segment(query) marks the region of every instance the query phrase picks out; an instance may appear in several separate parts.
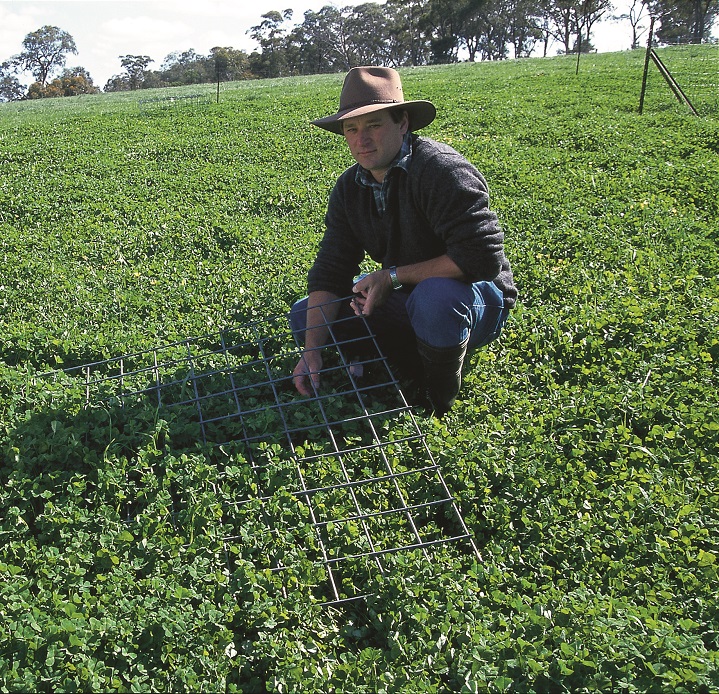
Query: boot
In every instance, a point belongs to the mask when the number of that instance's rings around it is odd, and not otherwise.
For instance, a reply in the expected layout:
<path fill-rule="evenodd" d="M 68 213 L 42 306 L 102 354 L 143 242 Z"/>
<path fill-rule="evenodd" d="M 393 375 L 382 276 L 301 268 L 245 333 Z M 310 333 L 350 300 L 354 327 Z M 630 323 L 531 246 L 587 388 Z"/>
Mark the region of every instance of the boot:
<path fill-rule="evenodd" d="M 445 348 L 435 348 L 418 339 L 417 346 L 423 365 L 424 375 L 424 384 L 435 415 L 440 418 L 449 411 L 454 403 L 460 389 L 462 381 L 462 368 L 467 349 L 469 338 L 456 346 Z"/>

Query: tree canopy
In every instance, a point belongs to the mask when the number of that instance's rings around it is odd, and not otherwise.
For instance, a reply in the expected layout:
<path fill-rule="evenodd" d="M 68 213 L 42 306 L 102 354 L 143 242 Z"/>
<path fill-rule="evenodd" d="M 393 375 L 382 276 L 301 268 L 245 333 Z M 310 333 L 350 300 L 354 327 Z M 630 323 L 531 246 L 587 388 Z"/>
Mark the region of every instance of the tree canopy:
<path fill-rule="evenodd" d="M 23 51 L 14 59 L 17 65 L 23 70 L 28 70 L 44 88 L 47 83 L 49 76 L 56 70 L 64 67 L 68 53 L 77 54 L 77 49 L 73 37 L 67 32 L 57 27 L 46 25 L 34 32 L 29 33 L 23 41 Z"/>
<path fill-rule="evenodd" d="M 41 98 L 92 93 L 99 91 L 94 85 L 88 72 L 82 67 L 65 69 L 59 77 L 51 81 L 52 75 L 64 68 L 68 53 L 77 54 L 77 48 L 73 37 L 67 32 L 55 26 L 45 25 L 36 31 L 27 34 L 23 41 L 23 51 L 0 64 L 0 100 L 17 100 L 23 98 Z M 26 94 L 15 74 L 28 70 L 36 80 L 28 89 Z"/>
<path fill-rule="evenodd" d="M 668 44 L 683 43 L 700 43 L 709 39 L 713 25 L 719 15 L 719 0 L 646 0 L 652 15 L 660 20 L 660 24 L 656 36 L 659 42 Z"/>

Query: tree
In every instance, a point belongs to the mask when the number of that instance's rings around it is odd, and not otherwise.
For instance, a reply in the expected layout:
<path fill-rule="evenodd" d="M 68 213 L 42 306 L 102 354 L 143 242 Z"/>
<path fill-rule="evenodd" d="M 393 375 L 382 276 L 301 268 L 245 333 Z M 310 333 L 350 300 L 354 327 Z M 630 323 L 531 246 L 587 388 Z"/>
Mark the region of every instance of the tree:
<path fill-rule="evenodd" d="M 588 52 L 591 47 L 591 34 L 592 28 L 596 22 L 600 20 L 602 16 L 612 8 L 611 0 L 582 0 L 575 6 L 576 22 L 578 29 L 576 52 Z"/>
<path fill-rule="evenodd" d="M 544 30 L 554 39 L 562 45 L 564 53 L 568 54 L 579 50 L 583 51 L 590 46 L 591 33 L 593 25 L 612 7 L 611 0 L 545 0 L 543 7 Z"/>
<path fill-rule="evenodd" d="M 24 89 L 16 77 L 9 75 L 0 76 L 0 101 L 12 101 L 21 100 L 24 96 Z"/>
<path fill-rule="evenodd" d="M 154 61 L 148 56 L 127 55 L 119 57 L 121 61 L 121 65 L 125 70 L 125 72 L 110 78 L 105 85 L 104 91 L 111 92 L 135 90 L 152 86 L 160 86 L 159 79 L 154 75 L 151 79 L 151 74 L 147 70 L 148 65 Z"/>
<path fill-rule="evenodd" d="M 153 74 L 160 85 L 173 86 L 191 84 L 198 84 L 212 82 L 216 77 L 215 57 L 198 55 L 193 48 L 182 52 L 174 52 L 167 55 L 159 72 Z M 149 77 L 146 73 L 142 86 L 146 88 Z"/>
<path fill-rule="evenodd" d="M 692 43 L 696 44 L 709 40 L 714 22 L 719 16 L 719 0 L 649 0 L 649 7 L 652 15 L 660 19 L 660 26 L 656 33 L 657 40 L 662 43 Z"/>
<path fill-rule="evenodd" d="M 222 71 L 221 79 L 229 81 L 247 79 L 251 76 L 249 64 L 249 55 L 243 50 L 235 49 L 231 47 L 213 47 L 210 51 L 209 60 L 213 61 L 216 79 L 218 66 L 217 55 L 221 56 L 219 64 Z"/>
<path fill-rule="evenodd" d="M 148 65 L 154 61 L 148 56 L 130 55 L 120 56 L 121 65 L 125 70 L 126 79 L 130 90 L 135 90 L 140 89 L 145 81 Z"/>
<path fill-rule="evenodd" d="M 543 34 L 540 25 L 540 11 L 535 0 L 510 0 L 508 11 L 509 18 L 508 33 L 508 41 L 514 46 L 514 58 L 528 57 L 534 49 L 536 42 L 542 38 Z"/>
<path fill-rule="evenodd" d="M 429 0 L 387 0 L 384 7 L 392 19 L 392 23 L 388 40 L 392 44 L 390 49 L 398 65 L 418 66 L 427 64 L 430 58 L 430 48 L 428 38 L 421 28 L 426 25 L 425 19 L 429 9 Z"/>
<path fill-rule="evenodd" d="M 286 70 L 292 74 L 313 74 L 332 72 L 338 69 L 348 69 L 351 65 L 350 47 L 343 12 L 335 7 L 327 5 L 316 12 L 309 10 L 304 13 L 304 21 L 289 33 L 286 40 Z"/>
<path fill-rule="evenodd" d="M 291 18 L 291 10 L 269 12 L 262 16 L 263 21 L 248 32 L 260 45 L 260 51 L 250 56 L 250 66 L 255 75 L 261 77 L 342 71 L 361 64 L 379 64 L 396 67 L 455 62 L 466 55 L 468 60 L 499 60 L 507 57 L 512 46 L 515 59 L 533 54 L 536 44 L 543 42 L 545 57 L 551 42 L 561 43 L 564 53 L 583 52 L 591 49 L 592 28 L 611 10 L 610 0 L 386 0 L 382 3 L 367 2 L 341 8 L 328 4 L 318 11 L 305 11 L 304 22 L 287 32 L 285 22 Z M 719 3 L 719 0 L 689 0 L 690 2 Z M 682 0 L 653 0 L 667 3 Z M 633 0 L 645 3 L 652 0 Z"/>
<path fill-rule="evenodd" d="M 126 75 L 113 75 L 106 83 L 104 87 L 104 92 L 114 92 L 129 91 L 130 87 Z"/>
<path fill-rule="evenodd" d="M 482 59 L 491 60 L 497 60 L 506 59 L 508 50 L 507 46 L 511 38 L 511 20 L 512 14 L 510 0 L 489 0 L 481 4 L 477 18 L 473 22 L 476 26 L 477 46 L 480 51 Z"/>
<path fill-rule="evenodd" d="M 398 20 L 398 13 L 389 6 L 381 6 L 376 3 L 364 3 L 348 9 L 349 13 L 344 26 L 347 66 L 351 67 L 370 64 L 374 61 L 386 66 L 399 67 L 410 63 L 410 54 L 409 35 L 403 20 Z"/>
<path fill-rule="evenodd" d="M 20 69 L 29 71 L 44 89 L 52 72 L 63 67 L 68 53 L 77 54 L 77 49 L 73 37 L 68 33 L 56 27 L 47 25 L 40 29 L 27 35 L 23 41 L 24 50 L 13 59 Z"/>
<path fill-rule="evenodd" d="M 469 61 L 474 62 L 480 50 L 484 32 L 488 25 L 486 20 L 488 8 L 493 0 L 462 0 L 454 6 L 457 13 L 457 30 L 459 42 L 467 51 Z"/>
<path fill-rule="evenodd" d="M 72 96 L 84 94 L 94 94 L 99 92 L 99 89 L 95 86 L 91 77 L 87 70 L 80 66 L 64 70 L 60 78 L 63 85 L 64 96 Z"/>
<path fill-rule="evenodd" d="M 629 7 L 628 12 L 612 16 L 611 19 L 615 21 L 628 20 L 632 29 L 632 39 L 630 48 L 633 50 L 639 47 L 639 42 L 641 37 L 646 31 L 646 27 L 642 28 L 640 25 L 646 17 L 645 11 L 648 11 L 648 0 L 632 0 L 631 6 Z"/>
<path fill-rule="evenodd" d="M 461 24 L 458 3 L 454 0 L 429 0 L 428 12 L 423 16 L 422 27 L 426 35 L 430 37 L 431 57 L 431 62 L 435 64 L 453 63 L 457 62 L 460 45 L 458 30 Z"/>
<path fill-rule="evenodd" d="M 216 48 L 212 56 L 214 63 L 215 78 L 218 83 L 224 79 L 227 79 L 230 62 L 230 58 L 226 50 L 222 49 Z"/>
<path fill-rule="evenodd" d="M 278 77 L 283 75 L 285 67 L 284 62 L 285 55 L 284 51 L 286 32 L 282 25 L 291 19 L 293 12 L 290 8 L 282 12 L 272 11 L 262 15 L 262 22 L 248 30 L 252 38 L 260 44 L 262 53 L 255 58 L 252 66 L 254 71 L 261 77 Z"/>
<path fill-rule="evenodd" d="M 11 61 L 6 61 L 0 64 L 0 101 L 13 101 L 22 99 L 24 95 L 24 89 L 18 80 L 15 76 L 15 70 Z"/>
<path fill-rule="evenodd" d="M 543 7 L 543 17 L 545 20 L 544 29 L 548 35 L 562 45 L 565 53 L 568 54 L 572 52 L 572 47 L 576 41 L 579 28 L 576 21 L 577 15 L 575 11 L 576 5 L 575 0 L 545 0 Z"/>
<path fill-rule="evenodd" d="M 60 77 L 57 78 L 43 87 L 41 83 L 37 82 L 31 85 L 28 91 L 28 99 L 64 97 L 98 93 L 99 89 L 95 87 L 89 74 L 83 67 L 76 67 L 64 70 Z"/>

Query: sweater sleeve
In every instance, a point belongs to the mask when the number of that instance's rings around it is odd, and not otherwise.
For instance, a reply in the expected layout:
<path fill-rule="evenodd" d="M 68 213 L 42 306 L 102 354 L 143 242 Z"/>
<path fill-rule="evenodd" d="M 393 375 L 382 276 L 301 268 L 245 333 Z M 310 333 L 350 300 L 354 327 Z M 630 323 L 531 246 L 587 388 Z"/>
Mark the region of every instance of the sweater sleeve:
<path fill-rule="evenodd" d="M 450 147 L 433 142 L 434 146 L 418 163 L 424 164 L 419 167 L 415 193 L 420 199 L 419 203 L 425 214 L 430 226 L 446 245 L 447 254 L 463 272 L 469 281 L 494 280 L 501 272 L 505 258 L 504 253 L 504 235 L 496 214 L 489 207 L 489 191 L 483 175 L 465 158 Z"/>
<path fill-rule="evenodd" d="M 329 291 L 340 297 L 351 295 L 354 277 L 359 273 L 360 264 L 366 253 L 351 230 L 351 226 L 347 217 L 347 206 L 344 202 L 341 181 L 348 176 L 355 176 L 351 167 L 340 178 L 331 193 L 325 220 L 325 231 L 315 260 L 308 273 L 308 291 Z"/>

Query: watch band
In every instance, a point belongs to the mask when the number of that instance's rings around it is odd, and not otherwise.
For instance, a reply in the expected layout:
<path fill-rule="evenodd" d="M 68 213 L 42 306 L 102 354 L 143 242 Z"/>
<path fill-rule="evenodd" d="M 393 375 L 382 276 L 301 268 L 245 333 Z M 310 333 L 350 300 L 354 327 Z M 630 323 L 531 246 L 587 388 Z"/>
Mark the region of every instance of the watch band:
<path fill-rule="evenodd" d="M 398 279 L 396 270 L 397 270 L 396 266 L 389 267 L 389 272 L 393 290 L 397 290 L 403 287 L 402 283 Z"/>

